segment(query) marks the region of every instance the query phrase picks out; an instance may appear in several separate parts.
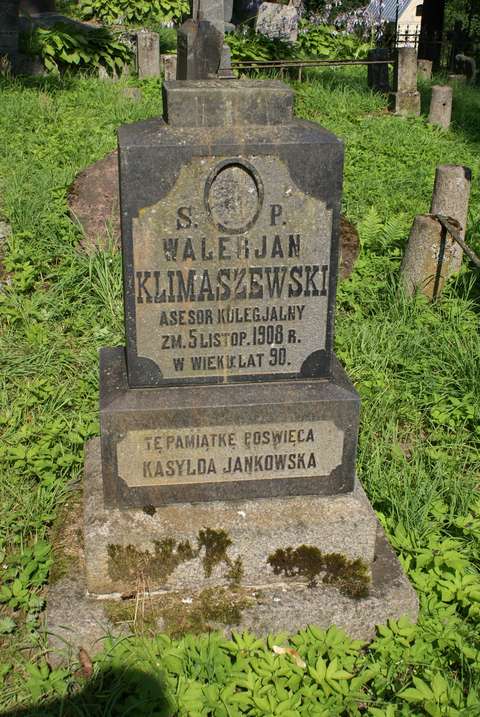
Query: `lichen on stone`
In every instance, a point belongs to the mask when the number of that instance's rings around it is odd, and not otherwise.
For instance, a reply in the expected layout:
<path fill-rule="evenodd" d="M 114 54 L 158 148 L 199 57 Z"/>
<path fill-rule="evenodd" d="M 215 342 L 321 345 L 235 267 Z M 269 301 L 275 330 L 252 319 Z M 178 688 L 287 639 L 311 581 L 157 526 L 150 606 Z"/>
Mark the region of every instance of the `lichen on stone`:
<path fill-rule="evenodd" d="M 267 562 L 273 569 L 275 575 L 283 574 L 287 577 L 301 576 L 306 578 L 309 587 L 316 587 L 320 576 L 324 584 L 333 585 L 343 594 L 356 599 L 367 597 L 369 592 L 370 578 L 367 564 L 360 558 L 352 560 L 339 553 L 323 553 L 318 547 L 310 545 L 301 545 L 297 548 L 289 547 L 284 549 L 280 548 L 268 557 Z"/>
<path fill-rule="evenodd" d="M 205 553 L 202 559 L 202 563 L 204 568 L 205 577 L 210 577 L 215 566 L 224 561 L 228 566 L 230 562 L 227 554 L 228 548 L 232 545 L 232 541 L 223 529 L 217 530 L 207 527 L 200 531 L 197 540 L 199 552 L 205 548 Z"/>

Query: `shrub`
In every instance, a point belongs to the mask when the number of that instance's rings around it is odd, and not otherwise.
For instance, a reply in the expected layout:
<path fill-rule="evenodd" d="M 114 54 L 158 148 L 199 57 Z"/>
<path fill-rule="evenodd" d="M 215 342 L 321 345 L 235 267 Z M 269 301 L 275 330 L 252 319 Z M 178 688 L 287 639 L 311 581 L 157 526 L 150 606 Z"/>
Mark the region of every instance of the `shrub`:
<path fill-rule="evenodd" d="M 27 54 L 40 56 L 47 70 L 61 71 L 71 67 L 88 70 L 93 70 L 102 66 L 111 74 L 121 69 L 131 56 L 130 50 L 104 27 L 87 31 L 80 30 L 71 24 L 59 23 L 48 29 L 36 26 L 32 31 L 21 36 L 21 48 Z"/>
<path fill-rule="evenodd" d="M 150 21 L 165 22 L 180 22 L 184 16 L 189 13 L 189 4 L 187 0 L 81 0 L 81 10 L 85 19 L 94 17 L 108 24 L 121 23 L 144 24 Z"/>

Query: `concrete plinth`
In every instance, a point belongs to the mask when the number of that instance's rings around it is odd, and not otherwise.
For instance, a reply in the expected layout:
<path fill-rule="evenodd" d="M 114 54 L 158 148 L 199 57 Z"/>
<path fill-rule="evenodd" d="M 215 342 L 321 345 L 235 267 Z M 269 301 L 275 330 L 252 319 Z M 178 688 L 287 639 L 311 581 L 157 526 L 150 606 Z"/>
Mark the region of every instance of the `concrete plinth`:
<path fill-rule="evenodd" d="M 77 561 L 70 563 L 68 574 L 49 588 L 46 621 L 50 637 L 51 661 L 55 664 L 84 647 L 91 654 L 101 649 L 103 635 L 135 632 L 138 605 L 146 606 L 155 616 L 154 631 L 171 631 L 172 614 L 176 618 L 175 633 L 179 624 L 189 629 L 188 616 L 208 600 L 228 598 L 229 605 L 236 609 L 226 612 L 225 619 L 212 619 L 208 609 L 202 623 L 204 629 L 221 629 L 228 635 L 232 629 L 250 629 L 258 635 L 286 630 L 290 634 L 312 623 L 325 628 L 334 623 L 356 639 L 373 639 L 376 625 L 407 614 L 414 621 L 418 612 L 418 600 L 379 524 L 359 483 L 350 497 L 341 496 L 303 500 L 283 499 L 284 509 L 279 513 L 280 501 L 263 500 L 235 502 L 228 508 L 225 503 L 182 506 L 183 519 L 172 539 L 176 542 L 192 537 L 199 525 L 225 527 L 232 542 L 227 551 L 232 565 L 236 556 L 244 558 L 244 573 L 234 586 L 225 576 L 228 566 L 223 562 L 213 565 L 210 577 L 205 577 L 205 554 L 180 564 L 163 582 L 163 590 L 153 590 L 161 584 L 147 578 L 140 560 L 136 582 L 111 577 L 105 552 L 110 540 L 117 540 L 123 530 L 123 544 L 135 543 L 139 548 L 149 542 L 141 534 L 141 525 L 159 539 L 173 528 L 158 508 L 153 516 L 143 511 L 103 511 L 100 481 L 100 449 L 98 439 L 88 443 L 85 476 L 85 553 L 79 540 Z M 264 558 L 276 548 L 314 543 L 325 551 L 342 550 L 347 555 L 367 559 L 371 570 L 371 581 L 367 597 L 354 598 L 319 580 L 315 587 L 299 576 L 275 575 Z M 103 599 L 87 593 L 84 564 L 90 589 L 95 588 Z M 107 593 L 123 587 L 131 588 L 130 593 Z M 165 507 L 170 512 L 180 510 L 177 505 Z M 119 610 L 123 620 L 114 619 Z"/>
<path fill-rule="evenodd" d="M 421 109 L 421 99 L 419 91 L 399 92 L 390 92 L 390 107 L 394 114 L 402 116 L 419 116 Z"/>

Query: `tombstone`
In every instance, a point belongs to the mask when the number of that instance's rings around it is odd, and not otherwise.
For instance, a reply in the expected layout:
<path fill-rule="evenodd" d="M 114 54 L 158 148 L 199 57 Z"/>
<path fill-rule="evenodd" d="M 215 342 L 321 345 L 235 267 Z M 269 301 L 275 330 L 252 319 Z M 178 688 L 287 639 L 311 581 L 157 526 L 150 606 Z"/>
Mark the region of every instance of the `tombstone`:
<path fill-rule="evenodd" d="M 391 108 L 395 114 L 403 116 L 413 115 L 420 116 L 420 94 L 417 89 L 417 60 L 416 49 L 412 47 L 402 47 L 396 49 L 396 57 L 394 71 L 394 76 L 393 91 L 390 95 L 390 102 Z"/>
<path fill-rule="evenodd" d="M 367 77 L 368 87 L 373 90 L 384 93 L 390 91 L 389 72 L 388 61 L 390 57 L 390 51 L 385 48 L 375 48 L 368 51 L 368 60 L 375 61 L 381 61 L 381 64 L 376 64 L 368 65 L 367 70 Z"/>
<path fill-rule="evenodd" d="M 318 125 L 294 119 L 292 90 L 281 82 L 234 80 L 164 82 L 164 117 L 124 126 L 119 131 L 119 151 L 126 346 L 100 351 L 100 437 L 87 445 L 84 484 L 84 529 L 86 590 L 92 602 L 145 592 L 167 594 L 181 612 L 182 598 L 209 590 L 225 591 L 230 601 L 243 601 L 237 622 L 258 632 L 294 631 L 312 622 L 325 626 L 335 623 L 357 637 L 373 637 L 375 624 L 406 613 L 415 620 L 418 602 L 355 475 L 359 398 L 333 351 L 334 311 L 338 263 L 343 151 L 342 142 Z"/>
<path fill-rule="evenodd" d="M 417 73 L 420 78 L 424 80 L 430 80 L 432 76 L 432 72 L 433 62 L 430 60 L 422 59 L 418 59 L 417 64 Z"/>
<path fill-rule="evenodd" d="M 444 129 L 448 129 L 450 127 L 452 111 L 452 103 L 453 91 L 451 86 L 434 85 L 432 87 L 432 91 L 428 123 L 434 124 Z"/>
<path fill-rule="evenodd" d="M 161 63 L 161 67 L 163 72 L 164 78 L 165 81 L 175 80 L 177 75 L 177 55 L 169 54 L 162 54 L 160 59 Z"/>
<path fill-rule="evenodd" d="M 19 6 L 18 0 L 2 0 L 0 7 L 0 58 L 6 56 L 12 65 L 14 65 L 18 55 L 19 18 L 18 14 Z"/>
<path fill-rule="evenodd" d="M 228 57 L 224 43 L 224 9 L 223 0 L 193 0 L 191 7 L 192 17 L 182 24 L 177 34 L 177 79 L 182 80 L 190 79 L 194 80 L 211 79 L 218 77 L 220 68 L 226 70 Z"/>
<path fill-rule="evenodd" d="M 146 30 L 142 30 L 136 33 L 137 47 L 137 69 L 139 78 L 156 77 L 160 76 L 160 54 L 159 37 L 158 33 L 152 32 Z"/>
<path fill-rule="evenodd" d="M 255 25 L 256 32 L 264 35 L 272 39 L 279 39 L 291 43 L 295 43 L 298 37 L 298 22 L 299 18 L 297 10 L 293 5 L 284 5 L 279 3 L 269 2 L 263 2 L 259 7 Z"/>

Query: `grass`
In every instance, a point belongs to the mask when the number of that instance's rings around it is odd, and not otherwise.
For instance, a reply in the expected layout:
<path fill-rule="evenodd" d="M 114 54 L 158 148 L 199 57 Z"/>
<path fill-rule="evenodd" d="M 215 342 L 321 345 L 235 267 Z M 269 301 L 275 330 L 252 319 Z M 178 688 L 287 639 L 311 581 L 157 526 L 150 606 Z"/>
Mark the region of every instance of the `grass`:
<path fill-rule="evenodd" d="M 366 91 L 363 70 L 312 71 L 308 83 L 296 85 L 298 115 L 319 122 L 342 137 L 346 146 L 344 213 L 359 226 L 362 250 L 353 274 L 338 291 L 336 350 L 360 392 L 363 410 L 357 471 L 423 601 L 419 626 L 391 625 L 368 650 L 332 633 L 306 632 L 290 641 L 310 667 L 297 683 L 288 655 L 271 657 L 271 644 L 229 643 L 216 637 L 169 641 L 166 637 L 130 639 L 113 645 L 94 664 L 94 679 L 87 683 L 73 669 L 49 670 L 43 658 L 45 647 L 39 621 L 43 586 L 51 566 L 51 528 L 63 504 L 79 486 L 84 441 L 98 433 L 98 348 L 122 343 L 121 264 L 116 248 L 88 257 L 77 251 L 78 232 L 68 217 L 67 193 L 76 173 L 114 148 L 116 127 L 160 113 L 161 99 L 158 83 L 144 82 L 142 102 L 134 102 L 123 94 L 124 84 L 77 77 L 0 81 L 0 213 L 13 224 L 4 262 L 11 284 L 0 296 L 1 337 L 0 560 L 3 572 L 0 593 L 0 710 L 73 693 L 72 714 L 173 714 L 172 706 L 155 712 L 151 696 L 164 689 L 166 703 L 177 700 L 179 714 L 239 714 L 225 696 L 222 702 L 216 690 L 228 690 L 231 671 L 247 682 L 256 674 L 260 684 L 242 688 L 252 695 L 248 714 L 279 714 L 283 695 L 285 715 L 467 715 L 480 714 L 480 648 L 477 631 L 480 612 L 480 509 L 478 501 L 480 388 L 478 326 L 479 274 L 468 262 L 437 303 L 403 298 L 396 285 L 402 253 L 414 214 L 428 212 L 436 165 L 443 162 L 466 164 L 474 170 L 467 241 L 480 251 L 480 91 L 465 87 L 455 88 L 453 129 L 448 133 L 427 125 L 424 119 L 400 119 L 387 114 L 384 98 Z M 340 689 L 323 687 L 321 656 L 329 663 L 335 658 L 345 671 L 366 676 L 361 695 L 348 677 Z M 288 704 L 280 668 L 287 670 L 298 704 Z M 255 704 L 261 692 L 274 702 Z M 429 84 L 421 89 L 428 102 Z"/>

